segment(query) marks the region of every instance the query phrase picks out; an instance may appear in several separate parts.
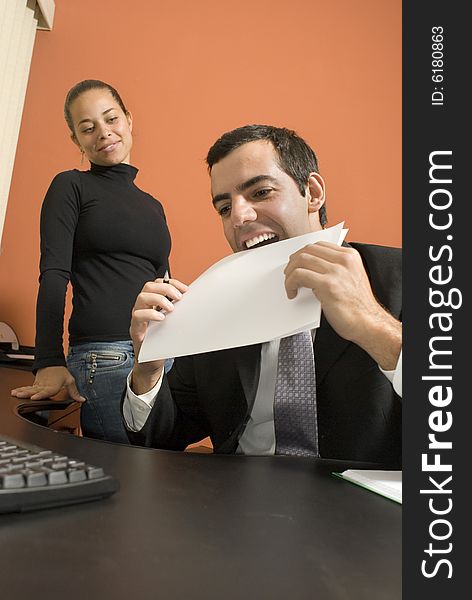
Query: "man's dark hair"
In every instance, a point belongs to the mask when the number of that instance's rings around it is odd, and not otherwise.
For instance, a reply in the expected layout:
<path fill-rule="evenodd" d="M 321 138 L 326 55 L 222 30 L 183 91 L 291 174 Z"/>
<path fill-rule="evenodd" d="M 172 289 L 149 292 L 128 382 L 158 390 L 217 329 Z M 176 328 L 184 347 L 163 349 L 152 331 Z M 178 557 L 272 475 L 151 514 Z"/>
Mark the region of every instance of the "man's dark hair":
<path fill-rule="evenodd" d="M 125 106 L 123 101 L 117 90 L 109 84 L 100 80 L 88 79 L 90 80 L 83 80 L 72 87 L 67 94 L 64 106 L 64 116 L 71 132 L 75 136 L 74 127 L 70 110 L 71 104 L 82 94 L 93 89 L 104 89 L 108 90 L 127 116 L 129 113 Z"/>
<path fill-rule="evenodd" d="M 317 157 L 310 146 L 292 130 L 266 125 L 259 125 L 255 124 L 241 127 L 225 133 L 213 144 L 208 153 L 206 160 L 210 174 L 214 164 L 220 161 L 237 148 L 247 143 L 261 140 L 271 142 L 276 152 L 280 168 L 295 181 L 302 195 L 305 196 L 305 187 L 308 182 L 309 174 L 313 172 L 319 173 Z M 327 221 L 326 207 L 324 203 L 319 212 L 320 223 L 324 227 Z"/>

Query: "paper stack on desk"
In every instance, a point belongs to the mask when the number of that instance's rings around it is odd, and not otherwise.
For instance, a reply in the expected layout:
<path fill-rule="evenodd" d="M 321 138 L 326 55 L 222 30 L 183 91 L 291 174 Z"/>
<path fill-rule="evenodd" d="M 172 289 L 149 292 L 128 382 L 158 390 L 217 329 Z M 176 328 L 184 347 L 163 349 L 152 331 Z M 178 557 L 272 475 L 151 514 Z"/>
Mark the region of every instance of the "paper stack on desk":
<path fill-rule="evenodd" d="M 384 496 L 401 504 L 402 502 L 402 471 L 374 470 L 350 470 L 346 470 L 341 473 L 334 474 L 369 490 Z"/>
<path fill-rule="evenodd" d="M 292 238 L 251 250 L 242 251 L 222 259 L 211 267 L 191 284 L 181 300 L 175 303 L 174 309 L 162 322 L 150 324 L 139 355 L 139 362 L 169 358 L 261 343 L 319 326 L 321 310 L 320 303 L 310 289 L 301 289 L 295 299 L 288 300 L 284 286 L 285 277 L 283 272 L 291 254 L 308 244 L 323 240 L 340 245 L 346 233 L 341 222 L 334 227 Z"/>

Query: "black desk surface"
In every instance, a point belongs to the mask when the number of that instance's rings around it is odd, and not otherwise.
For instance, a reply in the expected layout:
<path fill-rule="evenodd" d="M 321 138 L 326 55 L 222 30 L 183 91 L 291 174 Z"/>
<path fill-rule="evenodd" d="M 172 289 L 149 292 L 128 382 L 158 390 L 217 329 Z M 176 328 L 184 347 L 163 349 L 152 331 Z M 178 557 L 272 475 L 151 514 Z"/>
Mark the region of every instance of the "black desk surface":
<path fill-rule="evenodd" d="M 401 596 L 401 506 L 333 476 L 330 472 L 357 465 L 283 457 L 250 457 L 166 452 L 84 439 L 32 424 L 14 414 L 15 400 L 10 399 L 8 390 L 31 380 L 31 373 L 0 368 L 0 431 L 11 437 L 50 448 L 103 467 L 120 481 L 121 489 L 111 498 L 86 504 L 22 514 L 0 515 L 0 594 L 6 600 L 41 598 L 68 600 L 123 599 L 286 600 L 399 600 Z"/>

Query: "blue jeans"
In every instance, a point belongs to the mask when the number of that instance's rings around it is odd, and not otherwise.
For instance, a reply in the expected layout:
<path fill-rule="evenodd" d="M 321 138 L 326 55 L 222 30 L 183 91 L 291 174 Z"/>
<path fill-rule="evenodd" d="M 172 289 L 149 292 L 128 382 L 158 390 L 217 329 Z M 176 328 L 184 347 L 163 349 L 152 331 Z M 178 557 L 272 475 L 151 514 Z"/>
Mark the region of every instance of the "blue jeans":
<path fill-rule="evenodd" d="M 131 341 L 117 341 L 115 342 L 93 342 L 75 345 L 68 350 L 67 365 L 69 370 L 75 379 L 78 390 L 87 400 L 81 407 L 81 427 L 83 436 L 122 443 L 129 443 L 123 423 L 120 410 L 121 399 L 126 383 L 126 379 L 133 366 L 134 360 L 134 353 Z"/>

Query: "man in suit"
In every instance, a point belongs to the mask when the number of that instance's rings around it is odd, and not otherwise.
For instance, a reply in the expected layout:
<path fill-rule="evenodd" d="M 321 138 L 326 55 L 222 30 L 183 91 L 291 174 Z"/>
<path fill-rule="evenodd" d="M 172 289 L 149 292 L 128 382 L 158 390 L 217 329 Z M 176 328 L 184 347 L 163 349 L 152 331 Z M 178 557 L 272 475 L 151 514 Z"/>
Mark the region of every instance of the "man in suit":
<path fill-rule="evenodd" d="M 337 246 L 323 241 L 305 247 L 292 255 L 285 269 L 285 286 L 288 298 L 294 298 L 301 287 L 311 288 L 323 307 L 320 328 L 313 331 L 316 374 L 315 406 L 316 448 L 279 451 L 279 430 L 275 410 L 278 381 L 279 340 L 251 346 L 177 358 L 171 371 L 165 375 L 162 361 L 134 364 L 123 403 L 123 414 L 131 443 L 181 451 L 189 444 L 210 435 L 215 452 L 255 454 L 285 453 L 374 462 L 398 467 L 401 460 L 401 401 L 395 390 L 401 374 L 401 253 L 399 249 L 361 244 Z M 211 148 L 207 157 L 214 206 L 221 218 L 225 236 L 234 253 L 322 229 L 326 223 L 325 188 L 313 150 L 291 130 L 252 124 L 224 134 Z M 187 288 L 175 278 L 168 283 L 158 280 L 146 284 L 136 301 L 130 329 L 137 356 L 149 321 L 166 318 L 155 307 L 170 311 Z M 246 306 L 239 315 L 228 315 L 228 319 L 243 319 Z"/>

